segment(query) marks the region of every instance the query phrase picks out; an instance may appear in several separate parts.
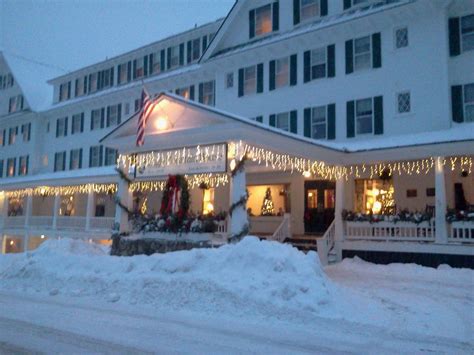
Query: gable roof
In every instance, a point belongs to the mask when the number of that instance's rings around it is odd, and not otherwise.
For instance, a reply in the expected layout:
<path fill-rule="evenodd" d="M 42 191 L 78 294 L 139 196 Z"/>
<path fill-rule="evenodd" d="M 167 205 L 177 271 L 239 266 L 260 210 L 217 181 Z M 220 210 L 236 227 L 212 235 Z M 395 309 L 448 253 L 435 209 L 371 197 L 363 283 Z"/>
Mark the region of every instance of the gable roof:
<path fill-rule="evenodd" d="M 25 100 L 32 111 L 39 111 L 43 110 L 52 104 L 53 98 L 53 87 L 48 84 L 47 80 L 53 77 L 64 73 L 66 71 L 41 63 L 10 53 L 4 51 L 0 51 L 0 55 L 2 55 L 22 92 Z"/>

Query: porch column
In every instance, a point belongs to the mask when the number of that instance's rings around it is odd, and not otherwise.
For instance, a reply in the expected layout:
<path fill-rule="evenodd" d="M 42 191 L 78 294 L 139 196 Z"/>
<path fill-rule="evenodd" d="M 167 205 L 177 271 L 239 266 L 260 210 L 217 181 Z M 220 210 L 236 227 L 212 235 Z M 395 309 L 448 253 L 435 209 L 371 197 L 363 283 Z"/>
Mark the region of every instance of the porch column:
<path fill-rule="evenodd" d="M 57 194 L 55 195 L 54 196 L 53 212 L 52 229 L 55 230 L 57 229 L 57 221 L 59 213 L 60 205 L 60 197 L 62 197 L 58 194 Z"/>
<path fill-rule="evenodd" d="M 249 226 L 248 217 L 246 209 L 246 203 L 240 204 L 234 208 L 230 217 L 230 238 L 235 238 L 237 239 L 245 235 L 241 235 L 243 230 L 247 229 L 247 233 Z M 230 188 L 230 197 L 231 205 L 239 202 L 241 199 L 246 197 L 246 176 L 245 167 L 243 166 L 234 173 L 236 174 L 232 177 L 231 175 Z"/>
<path fill-rule="evenodd" d="M 448 234 L 447 225 L 445 217 L 446 211 L 447 210 L 446 193 L 445 176 L 444 172 L 443 161 L 444 157 L 437 157 L 435 165 L 435 229 L 435 242 L 439 244 L 447 244 L 448 240 Z"/>
<path fill-rule="evenodd" d="M 85 227 L 86 231 L 90 230 L 91 220 L 94 214 L 94 206 L 95 208 L 94 199 L 95 195 L 93 191 L 89 191 L 87 196 L 86 215 L 86 225 Z"/>
<path fill-rule="evenodd" d="M 0 192 L 0 231 L 4 232 L 3 231 L 5 223 L 5 220 L 8 216 L 8 199 L 4 191 Z"/>
<path fill-rule="evenodd" d="M 121 178 L 118 184 L 117 194 L 116 195 L 120 202 L 130 210 L 132 210 L 133 206 L 133 198 L 132 193 L 129 189 L 128 183 Z M 125 211 L 116 203 L 115 218 L 115 223 L 119 225 L 119 232 L 121 233 L 130 231 L 129 224 L 128 213 Z"/>
<path fill-rule="evenodd" d="M 27 195 L 26 197 L 25 216 L 24 224 L 24 228 L 27 229 L 29 228 L 30 221 L 32 213 L 32 202 L 33 196 L 31 195 Z"/>
<path fill-rule="evenodd" d="M 344 240 L 344 229 L 342 216 L 342 212 L 345 207 L 345 187 L 346 183 L 345 178 L 341 177 L 336 180 L 335 203 L 335 245 L 334 249 L 337 254 L 337 261 L 342 261 L 342 243 Z"/>

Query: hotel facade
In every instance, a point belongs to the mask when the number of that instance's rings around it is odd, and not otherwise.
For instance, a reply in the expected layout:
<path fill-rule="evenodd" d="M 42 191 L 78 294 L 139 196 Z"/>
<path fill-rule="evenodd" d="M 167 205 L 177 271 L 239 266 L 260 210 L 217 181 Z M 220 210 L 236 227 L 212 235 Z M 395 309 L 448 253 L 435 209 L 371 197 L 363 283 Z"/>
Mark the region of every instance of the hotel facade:
<path fill-rule="evenodd" d="M 473 267 L 474 235 L 474 123 L 474 2 L 467 0 L 364 0 L 238 0 L 224 18 L 69 73 L 60 73 L 5 52 L 0 54 L 0 236 L 2 253 L 30 251 L 49 238 L 82 238 L 106 244 L 114 229 L 129 230 L 128 215 L 116 205 L 117 197 L 129 207 L 151 215 L 159 212 L 163 186 L 168 174 L 186 174 L 190 184 L 191 210 L 198 214 L 225 212 L 248 192 L 248 200 L 238 213 L 228 216 L 221 232 L 232 237 L 248 222 L 250 233 L 316 250 L 324 263 L 356 255 L 377 262 L 405 261 L 433 265 L 441 263 Z M 146 89 L 156 104 L 145 129 L 145 144 L 137 148 L 135 141 L 142 89 Z M 116 170 L 118 160 L 133 182 L 127 184 Z M 234 174 L 231 165 L 245 158 L 245 168 Z M 265 212 L 262 206 L 271 191 L 271 209 Z"/>

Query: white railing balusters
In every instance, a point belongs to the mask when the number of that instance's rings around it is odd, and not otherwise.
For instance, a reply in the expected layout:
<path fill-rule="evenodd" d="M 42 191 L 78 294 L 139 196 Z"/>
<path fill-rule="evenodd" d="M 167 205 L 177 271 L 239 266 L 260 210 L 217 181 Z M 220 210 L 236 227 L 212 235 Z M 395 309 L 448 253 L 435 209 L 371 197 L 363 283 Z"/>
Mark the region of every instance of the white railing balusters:
<path fill-rule="evenodd" d="M 275 231 L 272 236 L 268 237 L 269 240 L 274 240 L 280 242 L 284 242 L 285 239 L 290 238 L 291 238 L 290 215 L 290 214 L 284 214 L 283 219 L 281 223 Z"/>
<path fill-rule="evenodd" d="M 321 238 L 317 238 L 317 250 L 320 261 L 322 265 L 328 265 L 328 257 L 329 253 L 333 248 L 335 244 L 335 221 L 334 219 Z"/>

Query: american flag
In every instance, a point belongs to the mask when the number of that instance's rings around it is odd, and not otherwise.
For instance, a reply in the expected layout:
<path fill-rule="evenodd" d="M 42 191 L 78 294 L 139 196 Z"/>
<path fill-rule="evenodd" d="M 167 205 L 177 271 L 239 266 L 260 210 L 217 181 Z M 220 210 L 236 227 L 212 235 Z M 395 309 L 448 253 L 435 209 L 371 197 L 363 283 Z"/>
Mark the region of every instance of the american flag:
<path fill-rule="evenodd" d="M 148 119 L 155 105 L 150 97 L 147 92 L 143 88 L 141 97 L 142 101 L 141 109 L 139 113 L 139 117 L 137 131 L 136 146 L 142 146 L 144 143 L 144 139 L 145 127 Z"/>

